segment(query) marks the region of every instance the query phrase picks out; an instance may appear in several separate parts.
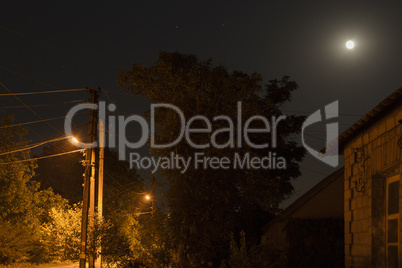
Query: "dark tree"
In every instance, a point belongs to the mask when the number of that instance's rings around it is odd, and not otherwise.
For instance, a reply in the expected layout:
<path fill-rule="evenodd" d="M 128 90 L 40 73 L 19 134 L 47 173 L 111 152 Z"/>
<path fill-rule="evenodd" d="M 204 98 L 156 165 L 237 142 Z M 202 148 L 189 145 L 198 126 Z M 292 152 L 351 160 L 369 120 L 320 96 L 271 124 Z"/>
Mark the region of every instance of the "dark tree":
<path fill-rule="evenodd" d="M 176 259 L 179 267 L 206 267 L 219 264 L 223 258 L 227 258 L 231 232 L 236 233 L 243 229 L 253 229 L 251 222 L 253 211 L 275 212 L 279 203 L 293 192 L 291 180 L 300 175 L 298 162 L 302 160 L 305 152 L 293 139 L 299 131 L 304 118 L 300 116 L 287 116 L 286 120 L 282 121 L 278 127 L 277 148 L 254 149 L 244 144 L 241 148 L 227 148 L 222 149 L 210 147 L 202 150 L 193 149 L 184 139 L 173 148 L 159 149 L 151 148 L 151 154 L 156 157 L 169 156 L 171 152 L 186 157 L 194 157 L 194 153 L 201 152 L 206 156 L 228 157 L 233 159 L 234 153 L 260 157 L 267 156 L 270 151 L 285 158 L 287 163 L 286 169 L 195 169 L 193 164 L 183 175 L 178 169 L 169 169 L 161 170 L 161 175 L 168 178 L 170 186 L 168 197 L 173 238 L 175 242 Z M 118 72 L 118 84 L 120 88 L 137 96 L 145 96 L 153 103 L 169 103 L 179 107 L 187 119 L 197 115 L 202 115 L 210 119 L 218 115 L 226 115 L 236 122 L 238 101 L 242 101 L 242 116 L 243 120 L 255 115 L 261 115 L 267 118 L 282 116 L 281 105 L 291 99 L 291 92 L 297 88 L 297 84 L 286 76 L 280 80 L 273 80 L 263 88 L 261 75 L 254 73 L 249 75 L 238 71 L 229 72 L 224 66 L 213 66 L 211 60 L 201 61 L 194 56 L 162 52 L 156 62 L 150 68 L 135 64 L 129 70 Z M 156 143 L 161 144 L 175 140 L 180 131 L 179 114 L 169 109 L 156 113 Z M 211 133 L 191 135 L 192 140 L 198 144 L 210 143 Z M 266 134 L 251 134 L 251 140 L 255 143 L 271 143 L 271 136 Z M 213 130 L 228 128 L 228 123 L 223 120 L 211 121 Z M 222 133 L 216 136 L 218 144 L 223 144 L 228 141 L 228 133 Z M 195 120 L 192 127 L 205 128 L 205 123 Z M 261 128 L 256 120 L 250 127 Z"/>

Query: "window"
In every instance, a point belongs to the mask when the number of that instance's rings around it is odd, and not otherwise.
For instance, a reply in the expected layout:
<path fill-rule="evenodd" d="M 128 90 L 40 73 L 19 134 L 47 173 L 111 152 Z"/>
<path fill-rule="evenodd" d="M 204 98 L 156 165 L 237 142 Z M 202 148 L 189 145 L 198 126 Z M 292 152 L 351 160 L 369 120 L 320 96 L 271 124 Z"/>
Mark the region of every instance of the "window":
<path fill-rule="evenodd" d="M 387 192 L 386 199 L 387 197 L 386 208 L 386 235 L 387 267 L 398 267 L 399 259 L 398 261 L 398 257 L 399 227 L 399 176 L 395 176 L 387 179 Z"/>

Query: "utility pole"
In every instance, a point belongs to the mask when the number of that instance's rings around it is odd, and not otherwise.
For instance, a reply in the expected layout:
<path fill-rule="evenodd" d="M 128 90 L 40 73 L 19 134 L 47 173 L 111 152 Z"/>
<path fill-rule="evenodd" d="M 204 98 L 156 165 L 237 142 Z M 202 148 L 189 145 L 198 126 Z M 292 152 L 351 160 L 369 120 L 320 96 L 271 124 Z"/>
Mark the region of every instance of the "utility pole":
<path fill-rule="evenodd" d="M 85 268 L 86 264 L 86 247 L 87 243 L 88 221 L 89 204 L 90 186 L 91 188 L 90 180 L 92 169 L 91 165 L 94 153 L 94 151 L 92 147 L 86 149 L 85 166 L 83 197 L 82 219 L 81 224 L 81 231 L 80 258 L 80 268 Z M 89 118 L 88 135 L 89 143 L 93 143 L 95 139 L 96 127 L 96 114 L 95 110 L 91 110 Z M 89 89 L 91 96 L 91 103 L 97 103 L 97 93 L 94 89 Z"/>
<path fill-rule="evenodd" d="M 96 170 L 95 166 L 96 162 L 95 157 L 96 159 L 96 154 L 95 149 L 92 149 L 91 160 L 91 170 L 92 170 L 90 179 L 90 183 L 89 212 L 89 230 L 93 231 L 94 230 L 95 222 L 95 178 Z M 93 125 L 94 131 L 93 133 L 94 137 L 94 141 L 95 139 L 95 135 L 97 132 L 97 126 L 98 118 L 96 113 L 94 111 Z M 95 260 L 94 256 L 95 252 L 93 252 L 89 257 L 89 268 L 94 268 Z M 95 91 L 94 89 L 95 95 L 95 101 L 99 106 L 98 99 L 98 94 L 99 90 Z M 92 243 L 95 241 L 91 241 Z"/>
<path fill-rule="evenodd" d="M 155 207 L 155 176 L 152 176 L 151 187 L 152 185 L 152 192 L 151 196 L 152 206 L 152 213 L 151 211 L 152 215 L 151 213 L 152 217 L 154 215 Z"/>
<path fill-rule="evenodd" d="M 94 230 L 94 225 L 95 215 L 94 210 L 95 212 L 95 171 L 96 173 L 95 164 L 95 154 L 96 154 L 94 149 L 92 149 L 91 160 L 91 171 L 92 169 L 90 180 L 90 192 L 89 213 L 89 230 L 92 231 Z M 92 252 L 89 256 L 89 268 L 94 268 L 94 253 Z M 91 243 L 93 243 L 94 236 L 90 238 L 92 239 Z"/>
<path fill-rule="evenodd" d="M 105 136 L 105 122 L 100 118 L 105 118 L 105 116 L 99 118 L 99 144 L 100 148 L 99 153 L 99 161 L 98 182 L 98 206 L 97 204 L 98 212 L 98 216 L 100 220 L 102 219 L 103 209 L 103 180 L 104 162 L 104 158 Z M 97 251 L 99 253 L 98 257 L 96 261 L 96 267 L 100 268 L 102 267 L 101 252 L 101 243 L 98 248 Z"/>

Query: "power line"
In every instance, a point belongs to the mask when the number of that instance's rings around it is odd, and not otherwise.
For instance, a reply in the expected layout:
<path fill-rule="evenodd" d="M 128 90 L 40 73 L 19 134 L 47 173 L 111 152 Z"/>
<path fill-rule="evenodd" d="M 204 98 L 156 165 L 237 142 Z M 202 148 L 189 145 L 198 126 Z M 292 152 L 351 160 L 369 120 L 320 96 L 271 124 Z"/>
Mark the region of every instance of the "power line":
<path fill-rule="evenodd" d="M 113 195 L 111 196 L 116 196 L 121 194 L 132 190 L 136 188 L 140 188 L 139 183 L 143 183 L 143 181 L 139 178 L 135 176 L 132 176 L 139 180 L 138 181 L 134 181 L 127 184 L 122 185 L 115 179 L 109 174 L 106 175 L 110 176 L 108 177 L 114 181 L 114 182 L 119 184 L 120 185 L 116 187 L 112 187 L 104 188 L 109 191 L 113 191 L 115 190 L 118 192 L 113 192 Z M 142 195 L 146 193 L 147 192 L 135 192 L 134 194 Z M 133 185 L 131 184 L 136 184 L 132 187 L 130 187 L 128 188 L 129 185 Z"/>
<path fill-rule="evenodd" d="M 0 98 L 2 96 L 10 96 L 27 95 L 41 94 L 58 93 L 72 92 L 79 91 L 84 91 L 88 89 L 82 88 L 80 89 L 72 89 L 60 90 L 50 91 L 34 92 L 16 93 L 0 94 Z"/>
<path fill-rule="evenodd" d="M 3 155 L 17 152 L 27 150 L 38 147 L 40 146 L 51 142 L 60 141 L 68 138 L 68 136 L 63 136 L 65 135 L 54 138 L 56 139 L 47 140 L 37 143 L 21 147 L 15 149 L 15 150 L 2 153 L 0 153 L 0 155 Z M 84 124 L 78 127 L 79 128 L 83 127 L 89 124 Z"/>
<path fill-rule="evenodd" d="M 18 97 L 14 94 L 13 96 L 21 103 L 33 113 L 40 119 L 42 120 L 46 120 L 43 118 L 31 108 L 27 105 Z M 59 132 L 63 134 L 61 131 L 52 125 L 45 121 L 47 125 Z M 1 85 L 11 94 L 13 94 L 13 92 L 9 89 L 1 82 L 0 81 L 0 85 Z"/>
<path fill-rule="evenodd" d="M 121 187 L 123 185 L 121 184 L 115 179 L 105 170 L 104 172 L 112 179 L 117 182 Z M 139 178 L 138 176 L 134 176 L 134 175 L 133 173 L 133 177 L 135 177 L 138 181 L 143 183 L 144 181 Z M 115 154 L 111 154 L 112 156 L 113 157 L 119 161 L 122 161 L 118 159 Z M 136 174 L 140 175 L 142 174 L 139 174 L 137 168 L 136 170 Z"/>
<path fill-rule="evenodd" d="M 43 107 L 54 106 L 58 106 L 64 104 L 74 103 L 83 102 L 87 100 L 85 99 L 81 99 L 79 100 L 75 100 L 63 102 L 47 104 L 44 104 L 30 105 L 30 107 Z M 21 105 L 19 106 L 6 106 L 0 107 L 0 109 L 7 109 L 20 108 L 24 108 L 26 107 Z"/>
<path fill-rule="evenodd" d="M 0 69 L 6 71 L 15 75 L 23 78 L 29 80 L 46 87 L 52 88 L 57 90 L 61 90 L 62 89 L 55 86 L 44 82 L 34 78 L 18 72 L 16 71 L 11 70 L 3 66 L 0 66 Z"/>
<path fill-rule="evenodd" d="M 36 79 L 18 72 L 9 69 L 4 67 L 0 66 L 0 69 L 6 71 L 34 82 L 47 87 L 53 88 L 57 90 L 61 90 L 61 89 L 52 85 L 48 84 Z M 42 120 L 46 120 L 43 118 L 34 111 L 20 99 L 16 96 L 14 94 L 14 96 L 19 102 L 23 104 L 23 107 L 26 107 L 38 117 Z M 59 132 L 63 134 L 63 133 L 52 125 L 46 122 L 46 124 L 54 129 Z M 31 130 L 32 132 L 43 139 L 45 138 L 37 132 L 32 129 Z M 8 92 L 12 93 L 4 84 L 0 82 L 0 83 Z M 60 148 L 62 147 L 55 145 L 54 145 L 53 146 Z M 73 157 L 74 156 L 68 155 L 69 157 Z M 0 109 L 2 111 L 5 113 L 3 109 Z"/>
<path fill-rule="evenodd" d="M 0 157 L 2 155 L 14 153 L 31 149 L 35 148 L 48 143 L 63 140 L 68 138 L 66 135 L 65 137 L 61 137 L 46 141 L 30 145 L 26 146 L 27 147 L 18 148 L 12 151 L 8 151 L 6 152 L 0 153 Z"/>
<path fill-rule="evenodd" d="M 124 188 L 124 189 L 115 193 L 116 195 L 127 191 L 127 190 L 131 190 L 137 187 L 139 188 L 140 186 L 138 184 L 140 182 L 134 181 L 129 183 L 128 183 L 123 186 Z M 120 188 L 118 187 L 107 187 L 109 188 L 104 188 L 110 191 L 118 190 Z M 135 192 L 135 194 L 144 194 L 147 192 Z M 132 185 L 135 184 L 136 184 L 135 186 L 128 188 L 127 187 Z M 144 182 L 139 179 L 138 180 L 142 183 Z"/>
<path fill-rule="evenodd" d="M 116 102 L 112 100 L 107 92 L 105 90 L 103 91 L 106 97 L 109 101 L 110 102 L 112 102 L 110 103 Z"/>
<path fill-rule="evenodd" d="M 11 164 L 25 162 L 37 160 L 47 158 L 54 157 L 62 155 L 70 154 L 78 152 L 81 152 L 85 150 L 83 149 L 77 149 L 79 150 L 75 150 L 67 152 L 56 154 L 45 156 L 33 158 L 21 160 L 7 162 L 1 163 L 0 164 L 1 165 Z"/>
<path fill-rule="evenodd" d="M 62 117 L 58 117 L 45 119 L 33 121 L 21 123 L 10 125 L 0 126 L 0 129 L 8 128 L 13 127 L 25 125 L 37 123 L 50 121 L 64 118 L 67 116 L 60 116 Z M 76 116 L 85 114 L 86 113 L 83 112 L 75 114 Z"/>
<path fill-rule="evenodd" d="M 123 185 L 120 183 L 105 170 L 104 169 L 104 173 L 108 176 L 109 176 L 109 177 L 115 184 L 124 189 L 125 189 Z M 99 170 L 96 166 L 96 171 L 97 169 L 99 173 Z"/>
<path fill-rule="evenodd" d="M 38 114 L 34 111 L 19 98 L 16 96 L 14 96 L 17 100 L 32 112 L 38 117 L 42 120 L 46 120 L 43 118 Z M 51 127 L 60 133 L 64 135 L 64 133 L 59 130 L 55 127 L 49 123 L 45 121 L 47 125 Z M 44 139 L 44 137 L 35 131 L 31 129 L 31 131 L 35 133 L 35 134 L 43 139 Z M 0 82 L 0 83 L 8 92 L 12 93 L 10 89 L 7 88 L 4 84 Z M 61 147 L 57 145 L 52 145 L 58 148 L 62 148 Z M 69 157 L 74 158 L 74 156 L 70 155 L 68 155 Z"/>

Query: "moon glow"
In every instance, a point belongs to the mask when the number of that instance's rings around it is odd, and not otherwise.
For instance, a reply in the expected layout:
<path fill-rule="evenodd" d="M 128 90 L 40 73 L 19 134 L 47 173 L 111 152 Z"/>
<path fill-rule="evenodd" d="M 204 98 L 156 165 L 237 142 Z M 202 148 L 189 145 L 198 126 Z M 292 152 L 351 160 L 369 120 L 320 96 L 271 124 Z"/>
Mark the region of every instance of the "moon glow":
<path fill-rule="evenodd" d="M 350 41 L 347 41 L 345 45 L 346 45 L 346 48 L 351 49 L 353 49 L 355 45 L 353 41 L 352 40 L 348 40 Z"/>

